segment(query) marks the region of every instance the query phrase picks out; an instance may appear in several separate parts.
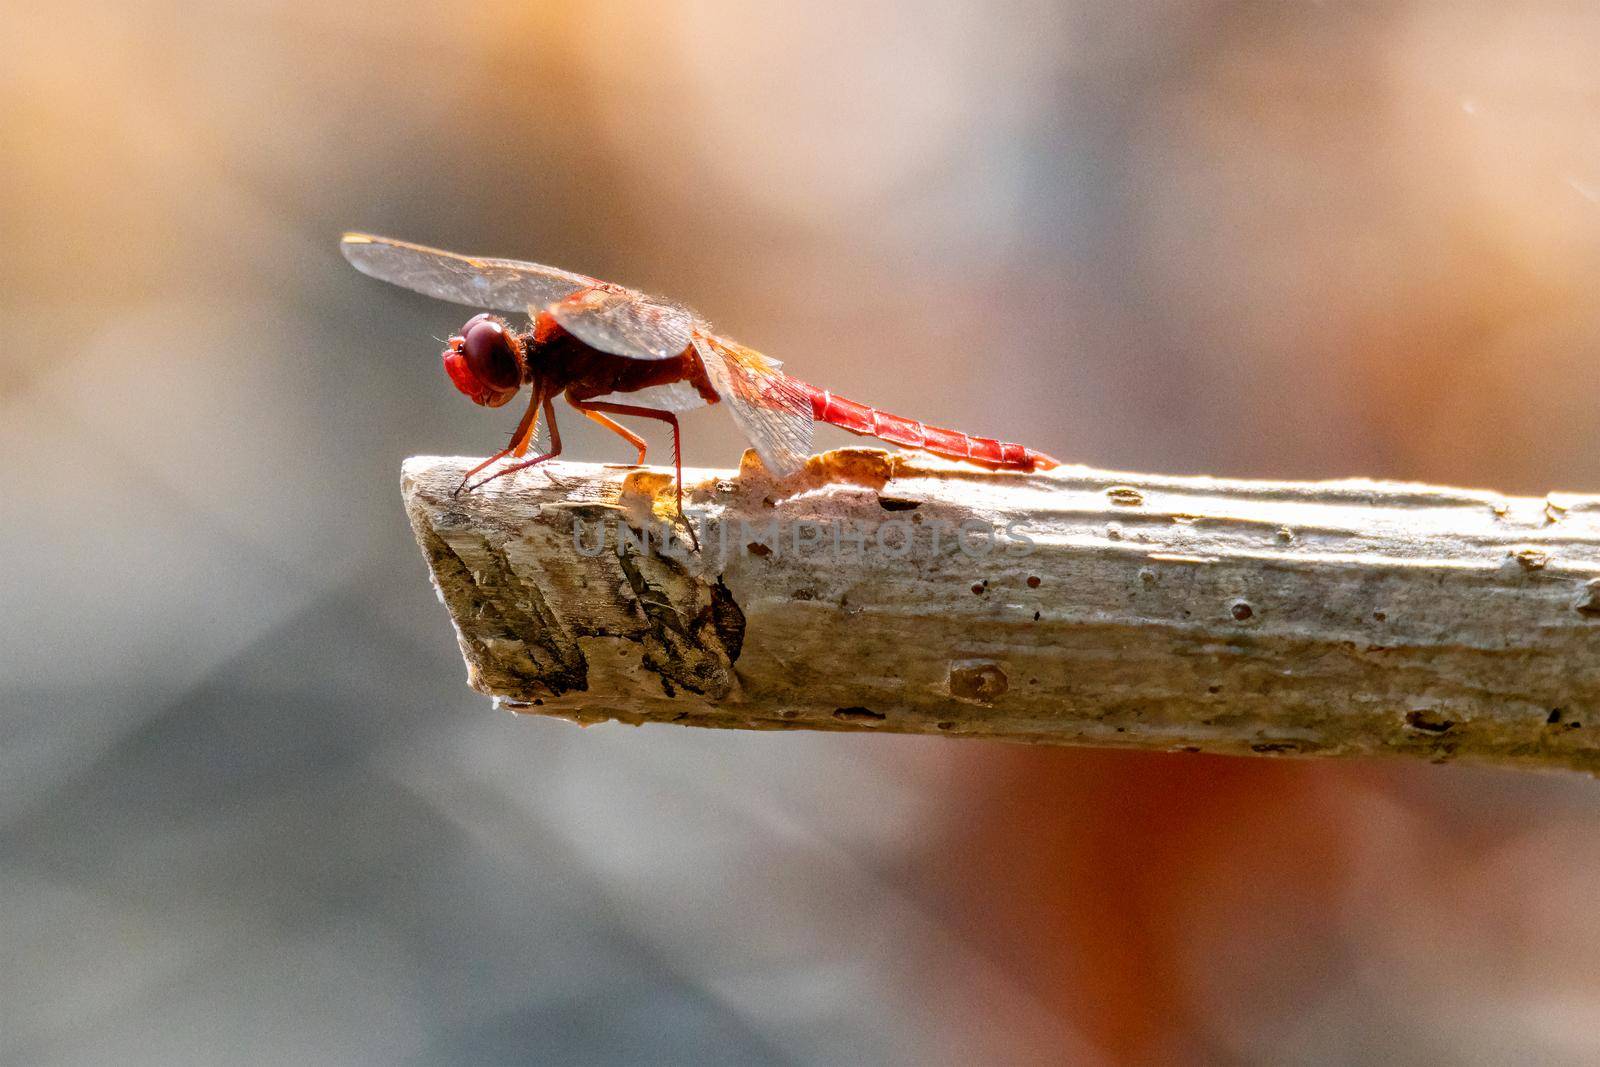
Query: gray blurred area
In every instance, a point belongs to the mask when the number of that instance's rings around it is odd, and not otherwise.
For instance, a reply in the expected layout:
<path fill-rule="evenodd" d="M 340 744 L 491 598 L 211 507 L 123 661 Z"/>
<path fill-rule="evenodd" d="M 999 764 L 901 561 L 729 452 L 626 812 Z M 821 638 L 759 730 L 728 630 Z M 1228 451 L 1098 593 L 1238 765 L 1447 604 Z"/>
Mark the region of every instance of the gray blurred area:
<path fill-rule="evenodd" d="M 1600 65 L 1600 10 L 1567 3 L 664 3 L 414 5 L 0 0 L 0 327 L 0 1063 L 1579 1063 L 1600 1061 L 1600 785 L 1455 767 L 1340 765 L 1033 749 L 917 738 L 743 735 L 512 718 L 473 693 L 399 505 L 398 465 L 410 453 L 487 454 L 516 421 L 455 394 L 438 364 L 439 342 L 470 313 L 374 283 L 343 264 L 335 240 L 350 227 L 481 253 L 532 258 L 669 294 L 808 379 L 890 409 L 1107 467 L 1283 478 L 1369 475 L 1539 492 L 1600 487 Z M 687 463 L 734 466 L 741 442 L 714 410 L 685 420 Z M 562 427 L 572 457 L 626 461 L 615 438 L 570 417 Z"/>

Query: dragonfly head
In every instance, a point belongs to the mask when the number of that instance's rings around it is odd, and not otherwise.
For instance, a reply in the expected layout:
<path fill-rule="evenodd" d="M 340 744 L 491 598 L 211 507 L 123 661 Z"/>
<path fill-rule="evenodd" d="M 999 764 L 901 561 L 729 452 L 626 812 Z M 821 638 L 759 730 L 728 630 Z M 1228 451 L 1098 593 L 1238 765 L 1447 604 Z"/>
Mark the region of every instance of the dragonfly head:
<path fill-rule="evenodd" d="M 446 371 L 458 390 L 480 405 L 498 407 L 512 399 L 522 383 L 525 360 L 522 343 L 498 316 L 482 313 L 469 320 L 458 333 L 451 337 L 442 355 Z"/>

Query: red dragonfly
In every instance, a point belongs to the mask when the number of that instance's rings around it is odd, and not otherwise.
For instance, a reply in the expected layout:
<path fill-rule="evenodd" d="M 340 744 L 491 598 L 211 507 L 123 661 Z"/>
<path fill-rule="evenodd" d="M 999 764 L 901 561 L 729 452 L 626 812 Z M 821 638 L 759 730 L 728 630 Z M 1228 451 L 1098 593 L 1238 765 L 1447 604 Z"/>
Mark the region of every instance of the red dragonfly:
<path fill-rule="evenodd" d="M 672 426 L 679 514 L 682 518 L 682 481 L 678 413 L 722 401 L 767 468 L 780 476 L 799 469 L 811 453 L 814 422 L 822 421 L 853 433 L 998 470 L 1035 471 L 1060 465 L 1051 456 L 1019 445 L 934 427 L 843 398 L 787 375 L 778 361 L 712 332 L 708 325 L 683 306 L 587 276 L 529 262 L 468 256 L 362 233 L 345 233 L 340 244 L 344 255 L 362 273 L 427 295 L 471 306 L 529 315 L 532 327 L 519 331 L 490 311 L 473 316 L 449 341 L 442 360 L 456 388 L 480 405 L 496 408 L 510 401 L 522 386 L 530 387 L 530 402 L 507 447 L 468 472 L 456 492 L 549 460 L 563 449 L 551 401 L 561 393 L 572 407 L 630 442 L 644 463 L 647 442 L 609 416 L 634 416 L 662 421 Z M 550 430 L 550 451 L 501 468 L 473 485 L 470 478 L 501 459 L 524 457 L 534 437 L 541 408 Z"/>

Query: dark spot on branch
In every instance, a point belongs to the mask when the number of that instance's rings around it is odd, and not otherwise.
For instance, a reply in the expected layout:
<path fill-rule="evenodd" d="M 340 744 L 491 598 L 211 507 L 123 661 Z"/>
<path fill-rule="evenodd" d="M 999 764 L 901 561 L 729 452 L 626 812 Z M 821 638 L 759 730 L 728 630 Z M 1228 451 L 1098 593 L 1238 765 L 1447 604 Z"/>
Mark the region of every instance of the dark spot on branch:
<path fill-rule="evenodd" d="M 922 506 L 920 501 L 892 497 L 878 496 L 878 504 L 883 510 L 893 512 L 900 512 L 914 510 Z"/>
<path fill-rule="evenodd" d="M 686 601 L 682 613 L 672 604 L 671 599 L 659 585 L 656 569 L 630 551 L 618 554 L 618 564 L 632 591 L 645 627 L 641 637 L 643 667 L 660 674 L 664 693 L 673 698 L 678 687 L 697 694 L 721 698 L 732 686 L 732 664 L 741 651 L 745 625 L 744 615 L 721 578 L 709 588 L 704 602 L 697 598 Z M 655 566 L 682 568 L 660 557 Z"/>
<path fill-rule="evenodd" d="M 486 556 L 469 567 L 441 537 L 429 530 L 422 542 L 435 578 L 453 618 L 461 621 L 461 635 L 469 651 L 468 659 L 493 691 L 525 692 L 530 689 L 547 690 L 559 695 L 588 689 L 587 663 L 574 636 L 558 621 L 537 584 L 527 581 L 513 570 L 503 548 L 487 538 L 478 543 Z M 512 635 L 524 642 L 520 654 L 500 655 L 490 652 L 491 643 Z M 497 589 L 507 595 L 493 595 Z"/>
<path fill-rule="evenodd" d="M 959 661 L 951 664 L 947 681 L 949 692 L 956 699 L 974 703 L 991 704 L 1008 690 L 1009 682 L 1005 673 L 998 664 L 992 662 L 972 661 Z"/>
<path fill-rule="evenodd" d="M 847 722 L 874 722 L 886 720 L 886 714 L 868 709 L 864 707 L 854 706 L 852 707 L 834 709 L 833 716 L 837 719 Z"/>
<path fill-rule="evenodd" d="M 1452 729 L 1455 724 L 1452 720 L 1437 720 L 1429 719 L 1424 711 L 1411 711 L 1406 714 L 1405 719 L 1407 725 L 1415 729 L 1431 733 L 1442 734 Z"/>
<path fill-rule="evenodd" d="M 1562 718 L 1563 712 L 1561 708 L 1552 708 L 1549 713 L 1546 720 L 1547 724 L 1555 725 L 1560 723 Z"/>
<path fill-rule="evenodd" d="M 1125 485 L 1116 485 L 1105 490 L 1106 496 L 1113 505 L 1127 507 L 1136 507 L 1144 503 L 1144 496 L 1136 487 Z"/>
<path fill-rule="evenodd" d="M 742 611 L 720 575 L 711 589 L 711 620 L 713 628 L 725 651 L 730 664 L 738 659 L 741 653 L 746 622 Z"/>
<path fill-rule="evenodd" d="M 1029 588 L 1038 588 L 1041 584 L 1041 579 L 1037 576 L 1031 575 L 1027 577 L 1026 582 Z"/>
<path fill-rule="evenodd" d="M 1241 622 L 1251 619 L 1254 613 L 1253 608 L 1247 602 L 1239 601 L 1234 604 L 1231 609 L 1231 614 L 1234 619 Z"/>
<path fill-rule="evenodd" d="M 769 556 L 773 553 L 771 547 L 761 542 L 751 542 L 746 546 L 747 552 L 753 555 L 764 558 Z"/>

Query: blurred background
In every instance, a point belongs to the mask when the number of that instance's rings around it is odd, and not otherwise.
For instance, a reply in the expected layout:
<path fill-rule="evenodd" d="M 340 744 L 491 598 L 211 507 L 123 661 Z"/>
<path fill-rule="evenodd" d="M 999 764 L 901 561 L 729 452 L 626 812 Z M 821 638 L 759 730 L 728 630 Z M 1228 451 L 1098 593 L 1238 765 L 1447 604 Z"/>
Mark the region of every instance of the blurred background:
<path fill-rule="evenodd" d="M 818 383 L 885 407 L 1105 467 L 1284 478 L 1368 475 L 1532 492 L 1599 489 L 1600 11 L 1572 3 L 935 2 L 335 4 L 0 0 L 7 43 L 0 55 L 0 557 L 0 1059 L 7 1063 L 460 1063 L 1595 1062 L 1600 1056 L 1600 786 L 1589 780 L 1430 766 L 1237 761 L 888 737 L 746 735 L 511 718 L 473 693 L 400 506 L 398 465 L 409 453 L 488 454 L 519 413 L 478 409 L 448 386 L 437 350 L 468 313 L 360 277 L 337 254 L 339 231 L 360 228 L 474 253 L 528 257 L 669 294 Z M 740 446 L 730 422 L 711 411 L 687 420 L 687 463 L 733 466 Z M 569 417 L 572 457 L 626 461 L 620 441 Z"/>

